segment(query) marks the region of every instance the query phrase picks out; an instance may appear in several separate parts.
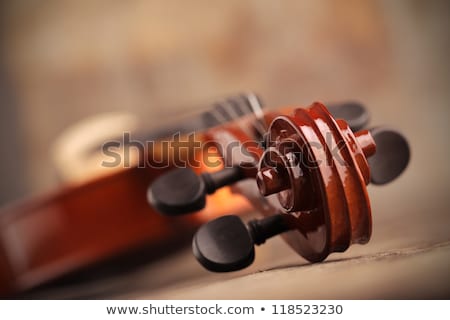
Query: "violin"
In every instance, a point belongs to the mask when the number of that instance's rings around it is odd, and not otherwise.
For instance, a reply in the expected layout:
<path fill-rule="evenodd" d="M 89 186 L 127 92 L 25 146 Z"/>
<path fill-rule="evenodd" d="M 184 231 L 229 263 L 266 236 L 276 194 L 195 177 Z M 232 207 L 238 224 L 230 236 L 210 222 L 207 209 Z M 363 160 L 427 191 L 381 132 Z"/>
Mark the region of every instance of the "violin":
<path fill-rule="evenodd" d="M 173 136 L 153 136 L 152 150 L 146 150 L 137 165 L 45 196 L 9 206 L 0 211 L 0 296 L 12 297 L 53 284 L 79 279 L 98 270 L 116 272 L 131 265 L 152 261 L 178 249 L 193 239 L 193 254 L 206 269 L 219 272 L 239 270 L 251 264 L 254 258 L 254 245 L 262 244 L 270 237 L 280 234 L 296 252 L 311 262 L 321 261 L 333 252 L 346 250 L 352 243 L 367 243 L 371 232 L 371 216 L 369 199 L 366 187 L 367 183 L 382 184 L 390 182 L 403 172 L 409 160 L 409 148 L 406 139 L 394 130 L 380 127 L 368 130 L 359 130 L 367 125 L 368 113 L 360 104 L 331 105 L 328 110 L 321 102 L 306 108 L 288 107 L 265 112 L 254 94 L 226 100 L 200 116 L 203 126 L 191 136 L 189 128 L 180 131 L 175 142 L 189 142 L 183 151 L 172 148 Z M 256 209 L 266 217 L 245 223 L 238 216 Z"/>

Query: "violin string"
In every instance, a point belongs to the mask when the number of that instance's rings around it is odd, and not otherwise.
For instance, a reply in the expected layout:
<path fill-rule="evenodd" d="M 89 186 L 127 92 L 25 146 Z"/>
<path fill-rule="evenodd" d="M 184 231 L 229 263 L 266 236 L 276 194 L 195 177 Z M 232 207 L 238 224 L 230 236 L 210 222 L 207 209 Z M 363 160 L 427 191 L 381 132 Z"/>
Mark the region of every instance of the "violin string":
<path fill-rule="evenodd" d="M 229 114 L 233 119 L 237 119 L 243 116 L 243 115 L 247 113 L 241 109 L 243 108 L 241 107 L 239 102 L 236 101 L 236 98 L 231 98 L 224 101 L 226 108 L 226 109 Z M 238 109 L 239 111 L 239 112 L 237 111 Z"/>
<path fill-rule="evenodd" d="M 241 96 L 231 98 L 224 101 L 223 110 L 228 113 L 229 117 L 237 119 L 244 115 L 249 113 L 243 109 L 244 107 L 248 110 L 249 103 L 244 96 L 240 95 Z M 237 121 L 237 124 L 243 132 L 244 132 L 255 141 L 258 141 L 254 131 L 250 130 L 252 128 L 246 125 L 241 121 Z M 252 157 L 252 161 L 256 166 L 256 159 Z M 255 130 L 256 129 L 253 121 L 250 122 Z M 252 111 L 252 109 L 249 110 Z"/>
<path fill-rule="evenodd" d="M 257 96 L 253 93 L 247 93 L 247 94 L 236 97 L 231 98 L 225 101 L 218 102 L 210 114 L 220 123 L 225 123 L 230 121 L 241 117 L 241 113 L 243 115 L 249 113 L 242 108 L 249 109 L 255 117 L 256 121 L 251 123 L 253 127 L 259 136 L 259 139 L 263 137 L 267 130 L 267 125 L 264 119 L 264 113 L 260 102 Z M 238 122 L 238 124 L 244 131 L 248 131 L 248 128 L 244 128 L 242 124 Z"/>
<path fill-rule="evenodd" d="M 225 123 L 229 121 L 222 112 L 219 111 L 219 110 L 221 107 L 220 103 L 216 103 L 214 106 L 213 110 L 209 113 L 218 121 L 219 124 Z"/>
<path fill-rule="evenodd" d="M 267 124 L 264 118 L 264 113 L 262 109 L 262 106 L 259 99 L 258 98 L 255 94 L 250 92 L 245 95 L 247 101 L 254 115 L 255 115 L 256 121 L 254 125 L 255 130 L 259 133 L 260 137 L 263 137 L 267 130 L 268 129 Z"/>
<path fill-rule="evenodd" d="M 234 109 L 232 113 L 228 110 L 233 107 L 232 106 L 228 101 L 220 101 L 214 105 L 214 108 L 211 113 L 214 118 L 220 123 L 224 123 L 229 122 L 240 117 L 240 116 Z M 246 113 L 248 112 L 244 112 L 244 114 Z"/>
<path fill-rule="evenodd" d="M 245 101 L 241 101 L 243 100 L 243 96 L 237 96 L 239 97 L 234 97 L 226 100 L 225 102 L 224 100 L 224 106 L 223 110 L 229 114 L 227 115 L 233 119 L 237 119 L 240 118 L 242 114 L 248 114 L 248 112 L 245 112 L 243 108 L 243 104 L 242 102 L 244 102 L 244 106 L 249 105 L 248 101 L 244 98 Z M 237 121 L 238 126 L 249 136 L 253 138 L 256 138 L 253 133 L 249 130 L 249 127 L 244 125 L 241 121 Z M 252 121 L 252 125 L 254 128 L 254 125 Z"/>

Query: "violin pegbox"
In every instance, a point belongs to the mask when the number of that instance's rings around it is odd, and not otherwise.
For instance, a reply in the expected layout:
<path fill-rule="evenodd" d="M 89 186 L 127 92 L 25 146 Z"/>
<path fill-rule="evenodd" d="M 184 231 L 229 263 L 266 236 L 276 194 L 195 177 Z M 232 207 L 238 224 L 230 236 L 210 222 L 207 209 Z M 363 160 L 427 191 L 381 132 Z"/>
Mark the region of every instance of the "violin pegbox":
<path fill-rule="evenodd" d="M 264 152 L 261 157 L 255 180 L 262 197 L 268 197 L 273 205 L 273 211 L 263 210 L 264 219 L 252 221 L 246 225 L 237 217 L 227 216 L 212 221 L 202 226 L 194 238 L 193 251 L 199 262 L 206 268 L 212 271 L 233 271 L 249 265 L 253 260 L 253 245 L 263 243 L 267 238 L 280 234 L 297 253 L 312 262 L 323 261 L 331 252 L 343 252 L 353 243 L 365 244 L 370 240 L 372 225 L 370 203 L 366 187 L 371 181 L 377 184 L 387 183 L 399 176 L 409 162 L 409 147 L 405 138 L 398 132 L 383 128 L 353 132 L 346 121 L 334 118 L 323 104 L 315 103 L 308 108 L 296 108 L 291 116 L 279 116 L 272 121 L 264 138 Z M 353 122 L 353 127 L 358 128 L 369 118 L 358 108 L 359 113 Z M 235 241 L 246 243 L 244 250 Z M 377 148 L 383 151 L 375 158 Z M 375 175 L 371 177 L 371 166 Z"/>

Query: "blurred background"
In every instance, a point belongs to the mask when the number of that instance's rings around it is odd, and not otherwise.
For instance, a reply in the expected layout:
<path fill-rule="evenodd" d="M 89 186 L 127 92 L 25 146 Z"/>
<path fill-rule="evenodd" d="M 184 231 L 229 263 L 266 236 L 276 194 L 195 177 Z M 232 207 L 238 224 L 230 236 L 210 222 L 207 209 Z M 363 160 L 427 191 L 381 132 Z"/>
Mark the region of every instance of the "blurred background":
<path fill-rule="evenodd" d="M 413 1 L 267 1 L 263 0 L 193 1 L 101 1 L 13 0 L 0 3 L 0 127 L 1 155 L 0 203 L 5 204 L 13 200 L 58 188 L 62 183 L 52 162 L 51 151 L 53 142 L 69 125 L 104 111 L 125 111 L 138 115 L 146 129 L 162 124 L 224 96 L 250 90 L 258 93 L 270 109 L 287 105 L 305 106 L 316 100 L 325 101 L 357 100 L 365 104 L 371 111 L 373 125 L 386 124 L 402 131 L 411 141 L 412 161 L 407 171 L 398 181 L 384 188 L 371 188 L 374 216 L 374 237 L 367 249 L 358 247 L 348 254 L 355 255 L 367 250 L 375 252 L 427 243 L 438 243 L 448 241 L 450 199 L 448 193 L 450 179 L 448 139 L 450 135 L 450 63 L 450 1 Z"/>

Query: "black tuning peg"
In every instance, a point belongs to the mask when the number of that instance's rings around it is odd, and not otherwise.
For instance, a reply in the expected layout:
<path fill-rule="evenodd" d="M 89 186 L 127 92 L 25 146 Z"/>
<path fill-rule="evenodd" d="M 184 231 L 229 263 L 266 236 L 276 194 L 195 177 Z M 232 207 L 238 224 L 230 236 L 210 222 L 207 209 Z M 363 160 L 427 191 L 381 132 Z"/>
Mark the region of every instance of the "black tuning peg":
<path fill-rule="evenodd" d="M 327 105 L 328 110 L 332 114 L 334 118 L 339 119 L 345 120 L 348 124 L 352 131 L 358 131 L 366 127 L 370 119 L 370 115 L 368 111 L 362 104 L 355 102 L 344 102 L 346 103 L 332 104 Z"/>
<path fill-rule="evenodd" d="M 408 165 L 410 157 L 410 151 L 408 143 L 405 137 L 397 131 L 382 127 L 379 127 L 369 130 L 376 143 L 376 154 L 368 158 L 369 165 L 371 170 L 371 181 L 373 184 L 380 185 L 388 183 L 392 181 L 402 173 Z M 366 127 L 370 119 L 369 111 L 361 104 L 356 102 L 345 102 L 347 103 L 333 104 L 328 105 L 328 109 L 334 118 L 342 119 L 346 121 L 354 133 Z"/>
<path fill-rule="evenodd" d="M 210 271 L 219 272 L 227 272 L 240 270 L 248 266 L 254 261 L 255 253 L 254 246 L 264 243 L 266 239 L 289 230 L 281 214 L 277 214 L 260 220 L 252 220 L 246 225 L 239 217 L 231 215 L 221 217 L 204 224 L 196 233 L 193 240 L 193 252 L 200 264 Z"/>
<path fill-rule="evenodd" d="M 398 177 L 405 169 L 409 163 L 410 155 L 410 150 L 409 145 L 405 137 L 397 131 L 382 127 L 379 127 L 369 130 L 376 144 L 376 154 L 368 158 L 371 174 L 371 181 L 373 184 L 380 185 L 388 183 Z"/>
<path fill-rule="evenodd" d="M 181 168 L 175 169 L 157 178 L 150 187 L 148 191 L 147 198 L 150 204 L 161 213 L 170 216 L 190 213 L 204 209 L 206 202 L 206 195 L 213 193 L 220 188 L 238 181 L 244 178 L 243 172 L 239 166 L 234 166 L 225 168 L 219 171 L 211 173 L 204 173 L 198 176 L 191 168 Z"/>

